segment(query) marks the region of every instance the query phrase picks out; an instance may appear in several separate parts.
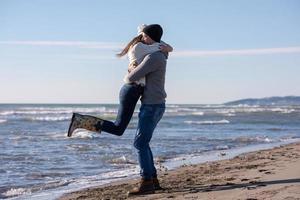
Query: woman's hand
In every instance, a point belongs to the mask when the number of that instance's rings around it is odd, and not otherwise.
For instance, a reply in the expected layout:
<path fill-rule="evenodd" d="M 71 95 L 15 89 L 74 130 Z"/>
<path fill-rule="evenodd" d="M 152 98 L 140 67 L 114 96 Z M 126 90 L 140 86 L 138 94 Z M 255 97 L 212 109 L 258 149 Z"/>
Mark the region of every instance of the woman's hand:
<path fill-rule="evenodd" d="M 135 68 L 128 68 L 128 73 L 129 73 Z"/>
<path fill-rule="evenodd" d="M 138 64 L 135 60 L 134 62 L 130 63 L 128 67 L 128 73 L 129 73 L 138 66 Z"/>

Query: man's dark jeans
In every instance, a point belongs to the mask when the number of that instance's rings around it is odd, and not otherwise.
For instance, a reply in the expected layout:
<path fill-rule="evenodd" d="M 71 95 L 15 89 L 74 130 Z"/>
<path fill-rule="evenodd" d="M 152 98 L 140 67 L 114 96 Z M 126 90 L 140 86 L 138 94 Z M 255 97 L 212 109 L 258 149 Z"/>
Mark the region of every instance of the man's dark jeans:
<path fill-rule="evenodd" d="M 102 131 L 113 134 L 119 136 L 123 135 L 123 134 L 129 123 L 133 115 L 136 104 L 143 92 L 143 87 L 139 85 L 133 84 L 124 84 L 120 91 L 119 95 L 119 99 L 120 103 L 119 105 L 117 117 L 115 121 L 116 122 L 113 122 L 105 120 L 104 121 L 101 127 Z"/>
<path fill-rule="evenodd" d="M 140 172 L 141 176 L 145 179 L 150 179 L 157 176 L 157 172 L 154 164 L 152 152 L 149 144 L 151 140 L 154 130 L 161 119 L 165 111 L 165 104 L 142 104 L 140 109 L 138 127 L 134 142 L 134 146 L 137 150 L 138 154 L 138 159 L 141 171 Z"/>

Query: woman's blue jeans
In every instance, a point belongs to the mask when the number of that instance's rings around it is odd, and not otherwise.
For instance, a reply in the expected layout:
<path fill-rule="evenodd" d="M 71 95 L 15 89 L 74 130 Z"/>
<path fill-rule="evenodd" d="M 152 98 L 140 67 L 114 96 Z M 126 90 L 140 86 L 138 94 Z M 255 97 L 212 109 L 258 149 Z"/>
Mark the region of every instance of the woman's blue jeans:
<path fill-rule="evenodd" d="M 165 103 L 161 104 L 142 104 L 140 108 L 139 117 L 138 127 L 134 142 L 134 146 L 137 150 L 138 155 L 138 159 L 141 171 L 140 172 L 141 176 L 145 179 L 150 179 L 157 176 L 157 172 L 154 164 L 152 152 L 149 144 L 151 140 L 154 130 L 161 119 L 165 111 Z"/>
<path fill-rule="evenodd" d="M 143 86 L 139 85 L 133 83 L 131 84 L 124 84 L 121 89 L 119 95 L 119 105 L 117 117 L 115 121 L 116 122 L 113 122 L 105 120 L 104 121 L 101 128 L 102 131 L 113 134 L 119 136 L 123 135 L 123 134 L 129 123 L 133 115 L 136 104 L 143 92 Z"/>

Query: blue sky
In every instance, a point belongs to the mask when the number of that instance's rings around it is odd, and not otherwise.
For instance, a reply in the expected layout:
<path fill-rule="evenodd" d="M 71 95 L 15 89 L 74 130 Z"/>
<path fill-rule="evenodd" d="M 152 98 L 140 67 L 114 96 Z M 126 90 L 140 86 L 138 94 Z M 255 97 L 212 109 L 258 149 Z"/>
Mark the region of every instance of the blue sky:
<path fill-rule="evenodd" d="M 164 29 L 163 40 L 172 45 L 175 51 L 170 54 L 167 68 L 166 89 L 168 94 L 167 103 L 220 103 L 242 98 L 254 98 L 270 96 L 300 95 L 300 11 L 300 0 L 253 0 L 249 1 L 231 0 L 226 1 L 202 0 L 176 1 L 172 0 L 152 1 L 133 1 L 113 0 L 109 1 L 93 0 L 0 0 L 0 103 L 118 103 L 118 91 L 123 84 L 122 80 L 127 68 L 128 61 L 114 56 L 136 33 L 137 25 L 144 24 L 160 23 Z"/>

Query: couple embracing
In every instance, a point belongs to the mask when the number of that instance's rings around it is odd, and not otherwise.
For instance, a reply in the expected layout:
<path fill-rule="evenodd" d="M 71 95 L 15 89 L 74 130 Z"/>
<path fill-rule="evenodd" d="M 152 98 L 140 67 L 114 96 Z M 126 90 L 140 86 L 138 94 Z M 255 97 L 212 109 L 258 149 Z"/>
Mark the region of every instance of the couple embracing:
<path fill-rule="evenodd" d="M 108 121 L 97 117 L 73 113 L 72 119 L 68 131 L 68 136 L 71 137 L 74 130 L 81 128 L 99 133 L 103 131 L 114 135 L 121 136 L 124 132 L 132 117 L 136 105 L 139 99 L 141 100 L 141 105 L 138 117 L 138 125 L 134 141 L 134 146 L 137 150 L 140 169 L 141 181 L 139 187 L 135 188 L 131 191 L 129 191 L 129 195 L 133 195 L 150 194 L 161 189 L 157 176 L 157 172 L 154 163 L 152 152 L 149 144 L 151 140 L 154 131 L 158 123 L 161 119 L 165 111 L 165 100 L 166 96 L 165 87 L 166 62 L 169 52 L 173 51 L 172 47 L 160 40 L 163 34 L 163 30 L 161 26 L 157 24 L 143 25 L 138 27 L 138 35 L 131 40 L 126 46 L 117 56 L 121 57 L 127 55 L 129 60 L 128 71 L 124 79 L 125 83 L 122 87 L 119 94 L 119 105 L 117 117 L 114 122 Z"/>

